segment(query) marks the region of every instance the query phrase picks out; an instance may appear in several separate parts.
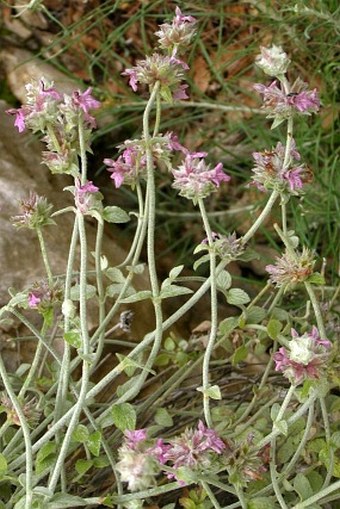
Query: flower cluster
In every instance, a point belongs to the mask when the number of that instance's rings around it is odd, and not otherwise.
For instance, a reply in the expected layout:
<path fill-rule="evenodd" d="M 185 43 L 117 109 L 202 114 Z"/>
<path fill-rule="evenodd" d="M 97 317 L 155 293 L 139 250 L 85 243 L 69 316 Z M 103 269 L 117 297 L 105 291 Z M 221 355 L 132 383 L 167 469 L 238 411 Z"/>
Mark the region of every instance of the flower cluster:
<path fill-rule="evenodd" d="M 202 199 L 208 196 L 218 188 L 223 181 L 228 182 L 231 177 L 224 173 L 222 163 L 218 163 L 213 169 L 208 165 L 205 160 L 206 153 L 188 153 L 183 162 L 177 169 L 173 169 L 172 171 L 174 178 L 173 187 L 178 190 L 180 195 L 192 200 L 195 204 L 198 199 Z"/>
<path fill-rule="evenodd" d="M 188 85 L 182 82 L 185 77 L 185 73 L 189 68 L 187 64 L 176 56 L 189 43 L 195 32 L 194 28 L 196 21 L 192 16 L 184 16 L 177 6 L 175 18 L 171 24 L 164 24 L 160 26 L 160 30 L 156 34 L 159 38 L 160 49 L 167 50 L 168 54 L 164 54 L 156 52 L 142 60 L 138 61 L 135 67 L 127 69 L 121 74 L 129 77 L 129 84 L 135 93 L 138 88 L 138 84 L 146 85 L 151 89 L 158 82 L 160 87 L 159 92 L 164 101 L 170 103 L 174 100 L 188 99 L 186 92 Z"/>
<path fill-rule="evenodd" d="M 240 486 L 246 486 L 249 482 L 263 480 L 263 475 L 267 470 L 267 466 L 269 462 L 269 446 L 259 450 L 254 447 L 254 434 L 249 432 L 249 435 L 239 443 L 235 443 L 231 445 L 231 453 L 225 459 L 225 461 L 229 475 L 229 481 L 233 484 Z"/>
<path fill-rule="evenodd" d="M 268 75 L 273 76 L 281 76 L 285 74 L 288 68 L 290 61 L 287 55 L 280 46 L 273 45 L 271 48 L 263 47 L 260 48 L 261 54 L 256 57 L 256 63 L 259 68 Z"/>
<path fill-rule="evenodd" d="M 48 166 L 52 173 L 67 173 L 75 176 L 79 175 L 77 156 L 80 152 L 80 146 L 78 129 L 81 122 L 84 129 L 84 142 L 87 149 L 91 130 L 96 124 L 94 117 L 90 114 L 90 110 L 100 108 L 100 103 L 92 95 L 92 89 L 90 88 L 83 92 L 79 91 L 74 91 L 71 96 L 66 94 L 62 95 L 54 88 L 53 83 L 49 83 L 42 78 L 39 82 L 26 85 L 27 93 L 27 103 L 18 109 L 11 109 L 6 112 L 15 116 L 14 124 L 21 133 L 27 128 L 35 132 L 42 132 L 48 149 L 43 154 L 43 162 Z"/>
<path fill-rule="evenodd" d="M 162 438 L 152 441 L 148 440 L 146 429 L 131 431 L 126 431 L 124 443 L 118 450 L 119 460 L 116 466 L 122 481 L 127 483 L 130 491 L 147 488 L 154 483 L 155 476 L 163 471 L 171 479 L 177 479 L 176 472 L 182 467 L 187 467 L 193 470 L 206 470 L 212 463 L 214 455 L 221 455 L 226 448 L 225 444 L 215 431 L 206 427 L 200 420 L 197 429 L 187 429 L 180 436 L 169 440 L 165 443 Z"/>
<path fill-rule="evenodd" d="M 30 401 L 27 397 L 24 401 L 20 401 L 22 413 L 24 414 L 27 423 L 31 429 L 34 429 L 37 425 L 39 421 L 41 413 L 42 412 L 37 409 L 38 405 L 36 398 L 31 398 Z M 16 426 L 21 426 L 20 420 L 18 415 L 14 407 L 12 402 L 5 392 L 0 394 L 0 405 L 6 413 L 8 422 Z"/>
<path fill-rule="evenodd" d="M 299 384 L 308 379 L 319 379 L 325 370 L 326 362 L 329 356 L 329 351 L 331 347 L 331 342 L 326 339 L 321 339 L 317 328 L 314 325 L 310 333 L 304 333 L 301 337 L 294 328 L 291 331 L 292 337 L 288 348 L 282 347 L 274 354 L 275 367 L 276 371 L 281 371 L 293 384 Z"/>
<path fill-rule="evenodd" d="M 262 84 L 255 84 L 253 88 L 263 96 L 263 108 L 268 113 L 267 118 L 275 118 L 275 126 L 279 125 L 282 122 L 295 114 L 300 114 L 309 115 L 318 112 L 320 106 L 320 102 L 317 91 L 316 89 L 310 90 L 307 89 L 308 85 L 299 78 L 297 78 L 293 84 L 289 93 L 283 90 L 281 86 L 277 80 L 273 81 L 268 87 Z"/>
<path fill-rule="evenodd" d="M 221 259 L 226 258 L 235 259 L 243 253 L 244 247 L 241 242 L 241 239 L 237 239 L 236 233 L 225 235 L 220 234 L 212 231 L 213 247 L 215 251 L 220 257 Z M 208 240 L 206 237 L 201 244 L 208 245 Z"/>
<path fill-rule="evenodd" d="M 285 192 L 291 194 L 300 194 L 304 185 L 310 181 L 311 175 L 310 169 L 303 163 L 300 163 L 301 158 L 300 154 L 296 149 L 294 140 L 292 140 L 289 156 L 288 164 L 285 164 L 285 155 L 286 147 L 279 142 L 277 143 L 276 147 L 271 150 L 265 150 L 261 152 L 256 152 L 252 153 L 255 164 L 252 170 L 251 184 L 261 191 L 276 190 L 281 193 Z"/>
<path fill-rule="evenodd" d="M 171 24 L 167 23 L 160 25 L 159 30 L 154 34 L 158 37 L 160 48 L 166 50 L 173 56 L 185 49 L 192 39 L 195 34 L 196 30 L 195 31 L 197 20 L 192 16 L 183 15 L 179 7 L 176 7 L 175 16 Z"/>
<path fill-rule="evenodd" d="M 104 164 L 108 166 L 107 170 L 112 173 L 111 178 L 114 182 L 116 189 L 125 184 L 135 188 L 136 183 L 142 179 L 146 179 L 147 172 L 146 167 L 146 149 L 144 139 L 135 139 L 133 140 L 127 140 L 117 148 L 123 151 L 116 160 L 108 158 L 104 159 Z M 177 136 L 172 132 L 168 132 L 163 135 L 161 134 L 151 140 L 152 145 L 151 149 L 154 165 L 165 165 L 170 171 L 171 167 L 170 157 L 173 151 L 180 151 L 184 153 L 189 152 L 179 142 Z"/>
<path fill-rule="evenodd" d="M 312 252 L 304 247 L 302 253 L 291 253 L 290 251 L 286 251 L 282 256 L 276 258 L 276 262 L 277 263 L 265 266 L 266 270 L 270 275 L 270 281 L 279 287 L 285 285 L 293 285 L 307 280 L 313 273 L 313 269 L 315 262 Z"/>
<path fill-rule="evenodd" d="M 62 298 L 62 290 L 57 281 L 52 288 L 46 281 L 42 281 L 36 282 L 30 287 L 28 291 L 27 302 L 28 308 L 35 309 L 42 313 L 51 308 L 55 304 L 61 302 Z"/>
<path fill-rule="evenodd" d="M 12 224 L 18 228 L 40 229 L 45 226 L 56 224 L 51 218 L 53 206 L 49 203 L 45 197 L 38 196 L 35 192 L 30 192 L 28 197 L 20 201 L 20 205 L 21 213 L 11 218 Z"/>

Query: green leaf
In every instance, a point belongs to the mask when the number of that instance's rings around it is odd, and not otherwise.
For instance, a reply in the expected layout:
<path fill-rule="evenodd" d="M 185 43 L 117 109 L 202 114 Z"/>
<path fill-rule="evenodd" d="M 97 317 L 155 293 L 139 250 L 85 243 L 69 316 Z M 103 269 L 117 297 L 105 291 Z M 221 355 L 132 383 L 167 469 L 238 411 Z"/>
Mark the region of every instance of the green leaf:
<path fill-rule="evenodd" d="M 237 348 L 231 358 L 231 361 L 234 366 L 245 360 L 248 354 L 248 350 L 246 346 L 245 345 L 241 345 L 241 346 Z"/>
<path fill-rule="evenodd" d="M 336 449 L 340 449 L 340 431 L 337 431 L 333 433 L 331 437 L 331 445 Z"/>
<path fill-rule="evenodd" d="M 213 385 L 206 390 L 206 395 L 210 398 L 214 400 L 221 400 L 222 398 L 220 387 L 217 385 Z"/>
<path fill-rule="evenodd" d="M 250 298 L 247 293 L 243 290 L 239 288 L 231 288 L 227 293 L 227 302 L 231 305 L 239 306 L 242 305 L 247 304 L 250 300 Z"/>
<path fill-rule="evenodd" d="M 165 286 L 162 290 L 161 288 L 160 297 L 163 299 L 174 297 L 181 295 L 184 295 L 193 293 L 193 290 L 189 288 L 176 285 L 171 284 L 173 285 Z"/>
<path fill-rule="evenodd" d="M 164 342 L 164 346 L 165 350 L 169 351 L 170 352 L 174 351 L 176 347 L 176 343 L 170 336 L 166 338 Z"/>
<path fill-rule="evenodd" d="M 324 480 L 323 476 L 318 472 L 314 470 L 314 471 L 309 472 L 307 475 L 308 480 L 312 488 L 313 492 L 313 493 L 317 493 L 321 490 Z"/>
<path fill-rule="evenodd" d="M 200 265 L 209 261 L 210 259 L 210 255 L 208 254 L 206 254 L 204 255 L 194 262 L 193 266 L 193 270 L 196 271 Z"/>
<path fill-rule="evenodd" d="M 85 474 L 93 465 L 93 461 L 92 460 L 80 459 L 76 461 L 75 468 L 76 472 L 81 475 Z"/>
<path fill-rule="evenodd" d="M 156 424 L 157 424 L 164 427 L 169 427 L 173 425 L 173 420 L 171 416 L 168 411 L 164 408 L 158 408 L 156 411 L 154 419 L 155 419 Z"/>
<path fill-rule="evenodd" d="M 56 493 L 48 503 L 48 509 L 65 509 L 88 506 L 88 504 L 83 498 L 76 496 L 66 494 L 62 493 Z"/>
<path fill-rule="evenodd" d="M 140 291 L 134 294 L 123 299 L 121 299 L 120 303 L 132 303 L 147 299 L 152 298 L 152 294 L 151 291 L 145 290 L 147 291 Z"/>
<path fill-rule="evenodd" d="M 82 424 L 79 424 L 76 428 L 72 434 L 72 440 L 76 442 L 82 443 L 86 443 L 87 440 L 89 436 L 89 432 L 86 426 Z"/>
<path fill-rule="evenodd" d="M 88 438 L 86 443 L 90 451 L 94 456 L 98 457 L 100 453 L 101 444 L 102 436 L 101 432 L 99 430 L 94 432 L 88 437 Z"/>
<path fill-rule="evenodd" d="M 232 278 L 230 274 L 230 273 L 225 270 L 223 270 L 218 274 L 216 282 L 217 283 L 217 287 L 223 291 L 228 290 L 231 286 L 232 282 Z"/>
<path fill-rule="evenodd" d="M 173 281 L 177 278 L 182 271 L 184 267 L 184 265 L 180 265 L 171 269 L 169 274 L 169 278 Z"/>
<path fill-rule="evenodd" d="M 324 278 L 320 273 L 316 272 L 312 274 L 307 278 L 307 280 L 308 282 L 313 284 L 316 285 L 325 285 L 326 283 L 325 279 Z"/>
<path fill-rule="evenodd" d="M 110 462 L 107 457 L 103 455 L 104 456 L 100 456 L 93 459 L 93 465 L 97 468 L 104 468 L 110 465 Z"/>
<path fill-rule="evenodd" d="M 70 330 L 72 331 L 65 332 L 63 337 L 66 342 L 72 346 L 77 349 L 81 347 L 82 343 L 81 336 L 80 332 L 75 330 Z"/>
<path fill-rule="evenodd" d="M 278 508 L 273 497 L 255 497 L 257 498 L 252 498 L 249 502 L 247 506 L 248 509 L 274 509 Z"/>
<path fill-rule="evenodd" d="M 75 285 L 71 287 L 70 296 L 71 300 L 79 301 L 80 299 L 80 286 L 79 284 L 75 284 Z M 95 297 L 97 292 L 96 287 L 92 285 L 88 284 L 86 286 L 86 299 L 89 299 Z"/>
<path fill-rule="evenodd" d="M 117 206 L 106 206 L 103 210 L 102 214 L 104 221 L 111 223 L 125 223 L 131 220 L 129 216 L 124 210 Z"/>
<path fill-rule="evenodd" d="M 117 428 L 124 432 L 126 430 L 134 430 L 136 426 L 137 417 L 136 412 L 133 406 L 129 403 L 118 404 L 114 405 L 111 409 L 111 413 L 113 420 L 113 422 Z"/>
<path fill-rule="evenodd" d="M 258 324 L 258 323 L 262 322 L 266 315 L 266 310 L 258 306 L 252 306 L 250 309 L 245 312 L 246 316 L 246 323 Z"/>
<path fill-rule="evenodd" d="M 229 317 L 220 322 L 219 327 L 219 333 L 222 335 L 229 335 L 229 333 L 233 331 L 238 325 L 238 318 L 236 317 Z"/>
<path fill-rule="evenodd" d="M 7 461 L 4 455 L 0 453 L 0 479 L 7 473 L 8 469 Z"/>
<path fill-rule="evenodd" d="M 54 464 L 56 456 L 56 446 L 55 442 L 48 442 L 43 445 L 37 454 L 35 464 L 36 474 L 39 475 L 46 469 Z"/>
<path fill-rule="evenodd" d="M 295 478 L 294 481 L 294 487 L 295 491 L 299 494 L 300 500 L 305 500 L 313 495 L 313 491 L 309 481 L 306 476 L 301 473 L 298 473 Z"/>
<path fill-rule="evenodd" d="M 271 319 L 268 323 L 267 327 L 267 331 L 269 336 L 271 339 L 275 340 L 282 329 L 282 324 L 279 320 L 273 319 Z"/>
<path fill-rule="evenodd" d="M 121 270 L 115 267 L 110 267 L 105 271 L 105 275 L 113 282 L 118 283 L 124 283 L 126 279 Z"/>
<path fill-rule="evenodd" d="M 288 425 L 286 421 L 282 419 L 283 420 L 278 421 L 274 421 L 273 425 L 273 429 L 278 431 L 285 436 L 287 436 L 288 432 Z"/>
<path fill-rule="evenodd" d="M 145 263 L 139 263 L 139 264 L 132 266 L 128 265 L 127 267 L 126 265 L 126 269 L 135 274 L 141 274 L 144 272 L 145 268 Z"/>

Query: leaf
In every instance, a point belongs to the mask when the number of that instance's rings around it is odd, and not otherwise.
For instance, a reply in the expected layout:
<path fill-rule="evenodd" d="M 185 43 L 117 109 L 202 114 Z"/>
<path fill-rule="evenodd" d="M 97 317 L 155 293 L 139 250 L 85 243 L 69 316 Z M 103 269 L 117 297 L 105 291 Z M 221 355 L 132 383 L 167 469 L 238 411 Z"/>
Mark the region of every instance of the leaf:
<path fill-rule="evenodd" d="M 283 325 L 282 324 L 279 320 L 274 319 L 270 319 L 269 323 L 268 321 L 267 330 L 268 334 L 271 339 L 275 340 L 282 329 Z"/>
<path fill-rule="evenodd" d="M 60 493 L 56 493 L 48 503 L 48 509 L 65 509 L 88 506 L 88 503 L 82 498 L 77 496 Z"/>
<path fill-rule="evenodd" d="M 189 288 L 176 285 L 168 285 L 170 286 L 165 286 L 162 290 L 161 288 L 160 297 L 163 299 L 175 297 L 180 295 L 184 295 L 193 293 L 193 290 Z"/>
<path fill-rule="evenodd" d="M 307 280 L 308 282 L 313 284 L 316 285 L 325 285 L 326 282 L 324 278 L 320 273 L 316 272 L 312 274 L 307 278 Z"/>
<path fill-rule="evenodd" d="M 241 346 L 237 348 L 231 358 L 231 361 L 234 366 L 245 360 L 248 354 L 248 350 L 246 346 L 245 345 L 241 345 Z"/>
<path fill-rule="evenodd" d="M 274 421 L 273 425 L 273 429 L 278 431 L 285 436 L 287 436 L 288 432 L 288 425 L 286 421 L 282 419 L 283 420 L 278 421 Z"/>
<path fill-rule="evenodd" d="M 266 310 L 258 306 L 252 306 L 250 309 L 245 312 L 246 316 L 246 323 L 250 323 L 257 324 L 261 322 L 265 318 L 266 314 Z"/>
<path fill-rule="evenodd" d="M 333 433 L 331 437 L 331 445 L 336 449 L 340 449 L 340 431 L 337 431 Z"/>
<path fill-rule="evenodd" d="M 4 455 L 0 453 L 0 479 L 7 473 L 8 469 L 7 461 Z"/>
<path fill-rule="evenodd" d="M 211 255 L 207 254 L 205 255 L 204 255 L 194 262 L 193 266 L 193 270 L 196 271 L 200 265 L 209 261 L 210 260 L 210 256 Z"/>
<path fill-rule="evenodd" d="M 91 460 L 80 459 L 76 461 L 75 468 L 76 472 L 81 475 L 85 474 L 93 465 L 93 461 Z"/>
<path fill-rule="evenodd" d="M 86 443 L 90 451 L 94 456 L 98 457 L 100 453 L 101 444 L 102 436 L 101 432 L 99 430 L 94 432 L 93 432 L 88 438 Z"/>
<path fill-rule="evenodd" d="M 155 419 L 156 424 L 157 424 L 164 427 L 169 427 L 173 425 L 173 420 L 171 416 L 168 411 L 164 408 L 158 408 L 156 411 L 154 419 Z"/>
<path fill-rule="evenodd" d="M 175 267 L 170 270 L 169 277 L 172 281 L 176 279 L 182 271 L 184 267 L 184 265 L 180 265 Z"/>
<path fill-rule="evenodd" d="M 217 283 L 217 287 L 223 291 L 229 289 L 232 283 L 232 278 L 230 274 L 230 273 L 225 270 L 224 270 L 219 274 L 218 274 L 216 282 Z"/>
<path fill-rule="evenodd" d="M 72 346 L 77 349 L 81 347 L 82 343 L 81 336 L 80 332 L 75 330 L 66 332 L 63 337 L 66 342 Z"/>
<path fill-rule="evenodd" d="M 311 487 L 310 483 L 306 476 L 301 473 L 298 473 L 295 478 L 293 483 L 295 491 L 297 492 L 300 498 L 300 500 L 305 500 L 312 496 L 313 495 L 313 491 Z"/>
<path fill-rule="evenodd" d="M 221 400 L 222 398 L 220 388 L 218 385 L 213 385 L 206 390 L 206 395 L 210 398 L 214 400 Z"/>
<path fill-rule="evenodd" d="M 238 325 L 238 318 L 236 317 L 229 317 L 220 322 L 219 327 L 219 333 L 222 335 L 229 335 L 229 333 L 233 331 Z"/>
<path fill-rule="evenodd" d="M 117 206 L 107 206 L 103 209 L 102 214 L 104 221 L 111 223 L 125 223 L 131 220 L 129 216 L 124 210 Z"/>
<path fill-rule="evenodd" d="M 52 465 L 53 465 L 56 457 L 56 446 L 55 442 L 48 442 L 43 445 L 37 454 L 35 464 L 36 474 L 39 475 L 46 469 Z"/>
<path fill-rule="evenodd" d="M 87 440 L 89 436 L 89 432 L 86 426 L 82 424 L 79 424 L 76 428 L 72 434 L 72 440 L 76 442 L 82 443 L 86 443 Z"/>
<path fill-rule="evenodd" d="M 121 270 L 115 267 L 110 267 L 105 271 L 105 275 L 113 282 L 118 283 L 124 283 L 126 279 L 124 275 Z"/>
<path fill-rule="evenodd" d="M 133 406 L 129 403 L 124 403 L 120 404 L 113 405 L 111 409 L 111 413 L 113 420 L 113 422 L 117 428 L 124 432 L 126 430 L 134 430 L 136 426 L 137 417 L 136 412 Z"/>
<path fill-rule="evenodd" d="M 80 286 L 81 285 L 77 284 L 71 287 L 70 295 L 70 299 L 73 300 L 79 301 L 80 299 Z M 95 286 L 88 284 L 86 286 L 86 299 L 88 299 L 92 298 L 96 295 L 97 291 Z"/>
<path fill-rule="evenodd" d="M 273 497 L 255 497 L 257 498 L 252 498 L 248 503 L 247 508 L 250 509 L 274 509 L 278 508 Z"/>
<path fill-rule="evenodd" d="M 145 268 L 145 263 L 139 263 L 139 264 L 132 266 L 126 266 L 127 270 L 135 274 L 141 274 L 144 272 Z"/>
<path fill-rule="evenodd" d="M 232 305 L 239 306 L 245 304 L 247 304 L 250 300 L 250 298 L 247 293 L 243 290 L 239 288 L 231 288 L 227 293 L 227 302 Z"/>
<path fill-rule="evenodd" d="M 152 298 L 152 294 L 151 291 L 145 290 L 147 291 L 140 291 L 134 294 L 123 299 L 121 299 L 120 303 L 132 303 L 147 299 Z"/>

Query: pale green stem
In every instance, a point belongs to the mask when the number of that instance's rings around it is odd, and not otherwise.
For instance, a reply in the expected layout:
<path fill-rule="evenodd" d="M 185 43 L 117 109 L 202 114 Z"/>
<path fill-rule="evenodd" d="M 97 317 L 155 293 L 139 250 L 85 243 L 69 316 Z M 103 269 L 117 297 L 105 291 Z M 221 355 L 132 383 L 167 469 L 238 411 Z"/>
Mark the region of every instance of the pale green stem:
<path fill-rule="evenodd" d="M 312 304 L 318 328 L 321 338 L 324 339 L 327 337 L 325 328 L 320 307 L 313 288 L 311 284 L 305 280 L 304 284 Z"/>
<path fill-rule="evenodd" d="M 333 475 L 334 465 L 334 451 L 331 442 L 331 430 L 329 420 L 328 412 L 326 406 L 325 399 L 322 397 L 319 398 L 320 403 L 323 420 L 325 433 L 325 437 L 328 448 L 330 458 L 329 459 L 329 463 L 327 467 L 327 472 L 322 488 L 327 488 L 330 482 Z"/>
<path fill-rule="evenodd" d="M 301 406 L 286 422 L 288 427 L 297 421 L 301 417 L 303 416 L 312 404 L 313 404 L 317 397 L 317 393 L 313 393 Z M 276 437 L 281 434 L 281 431 L 277 429 L 272 429 L 274 430 L 261 440 L 258 442 L 256 449 L 259 450 L 269 443 L 270 443 L 273 437 Z"/>
<path fill-rule="evenodd" d="M 78 122 L 78 129 L 79 145 L 80 149 L 81 171 L 81 183 L 82 185 L 86 184 L 87 178 L 87 166 L 86 147 L 84 135 L 84 125 L 82 115 L 82 113 L 80 113 Z"/>
<path fill-rule="evenodd" d="M 340 490 L 340 480 L 325 488 L 323 489 L 316 494 L 315 494 L 307 499 L 295 505 L 292 509 L 307 509 L 324 498 L 329 494 L 333 492 L 333 491 Z"/>
<path fill-rule="evenodd" d="M 221 509 L 221 507 L 215 496 L 210 488 L 209 484 L 207 482 L 203 481 L 201 481 L 201 484 L 203 488 L 207 494 L 209 498 L 215 509 Z"/>
<path fill-rule="evenodd" d="M 294 467 L 300 457 L 301 452 L 302 452 L 309 437 L 312 425 L 313 425 L 314 413 L 314 402 L 309 408 L 307 421 L 303 436 L 302 437 L 294 454 L 288 464 L 283 471 L 279 474 L 279 482 L 283 479 L 287 479 L 288 475 Z"/>
<path fill-rule="evenodd" d="M 86 400 L 89 378 L 89 362 L 86 357 L 90 354 L 90 350 L 87 321 L 87 302 L 86 297 L 87 275 L 87 245 L 84 218 L 81 213 L 77 210 L 80 244 L 81 251 L 80 260 L 80 325 L 82 340 L 82 354 L 84 357 L 82 365 L 82 371 L 81 386 L 78 400 L 72 409 L 72 416 L 68 427 L 65 434 L 64 439 L 49 482 L 48 488 L 53 492 L 55 491 L 64 463 L 66 456 L 67 456 L 72 434 L 78 424 L 80 415 L 85 404 Z"/>
<path fill-rule="evenodd" d="M 208 239 L 210 263 L 210 277 L 211 283 L 210 287 L 211 317 L 211 325 L 208 342 L 205 351 L 202 369 L 203 395 L 203 402 L 204 414 L 207 426 L 211 429 L 213 427 L 210 408 L 210 399 L 207 393 L 210 384 L 209 381 L 209 366 L 211 357 L 216 339 L 218 324 L 217 284 L 216 279 L 216 255 L 213 249 L 213 240 L 212 233 L 206 212 L 203 200 L 199 198 L 198 203 L 206 234 Z"/>
<path fill-rule="evenodd" d="M 280 491 L 279 485 L 277 477 L 276 464 L 276 437 L 273 437 L 271 441 L 271 449 L 270 470 L 270 474 L 273 488 L 278 502 L 279 502 L 281 509 L 288 509 L 286 504 Z"/>
<path fill-rule="evenodd" d="M 103 282 L 103 276 L 101 266 L 101 261 L 102 243 L 104 228 L 104 223 L 98 222 L 97 225 L 97 231 L 95 251 L 95 260 L 96 278 L 98 295 L 99 309 L 99 313 L 98 320 L 99 324 L 103 322 L 105 318 L 105 292 Z M 105 329 L 103 329 L 99 335 L 95 357 L 91 371 L 92 373 L 95 368 L 97 363 L 101 357 L 104 345 L 105 333 Z"/>
<path fill-rule="evenodd" d="M 245 499 L 243 491 L 241 487 L 236 487 L 235 485 L 236 493 L 236 494 L 239 499 L 240 504 L 242 509 L 247 509 L 247 503 Z"/>
<path fill-rule="evenodd" d="M 28 423 L 16 396 L 13 390 L 5 367 L 0 355 L 0 376 L 2 379 L 7 394 L 10 399 L 19 420 L 23 435 L 25 444 L 26 469 L 25 472 L 25 496 L 26 494 L 24 509 L 32 509 L 33 494 L 32 490 L 33 480 L 33 459 L 31 438 Z"/>
<path fill-rule="evenodd" d="M 48 279 L 49 286 L 52 287 L 53 283 L 53 276 L 50 265 L 47 252 L 46 247 L 41 229 L 37 228 L 36 230 L 40 246 L 40 248 L 44 264 Z"/>
<path fill-rule="evenodd" d="M 158 133 L 160 125 L 161 113 L 161 98 L 159 93 L 157 93 L 156 100 L 156 116 L 154 128 L 152 137 L 153 136 L 154 138 Z"/>
<path fill-rule="evenodd" d="M 287 213 L 286 204 L 283 198 L 282 197 L 280 206 L 281 206 L 282 224 L 282 229 L 285 236 L 287 237 L 287 231 L 288 233 L 287 224 Z"/>
<path fill-rule="evenodd" d="M 242 238 L 243 245 L 244 244 L 245 244 L 250 240 L 267 217 L 269 215 L 274 204 L 279 195 L 279 193 L 275 190 L 274 190 L 269 198 L 265 207 L 254 223 L 248 231 Z"/>
<path fill-rule="evenodd" d="M 61 367 L 59 374 L 58 386 L 56 399 L 55 416 L 54 422 L 57 422 L 63 413 L 67 398 L 70 373 L 71 348 L 68 342 L 64 341 L 64 349 Z M 70 301 L 70 295 L 72 280 L 72 274 L 78 238 L 78 220 L 76 216 L 75 219 L 70 244 L 65 280 L 64 287 L 64 302 Z M 64 316 L 64 333 L 67 333 L 70 329 L 70 316 Z"/>

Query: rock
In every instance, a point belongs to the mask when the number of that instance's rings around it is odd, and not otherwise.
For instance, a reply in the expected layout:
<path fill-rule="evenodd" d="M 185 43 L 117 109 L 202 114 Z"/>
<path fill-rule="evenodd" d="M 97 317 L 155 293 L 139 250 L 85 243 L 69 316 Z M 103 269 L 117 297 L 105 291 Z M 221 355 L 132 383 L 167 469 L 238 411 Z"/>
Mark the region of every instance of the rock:
<path fill-rule="evenodd" d="M 51 174 L 47 168 L 41 164 L 41 156 L 42 144 L 28 134 L 19 134 L 13 125 L 13 117 L 4 114 L 9 105 L 0 100 L 0 171 L 0 264 L 1 268 L 0 289 L 0 306 L 5 305 L 9 301 L 8 287 L 14 287 L 18 290 L 23 290 L 35 281 L 45 277 L 45 272 L 37 239 L 33 231 L 26 229 L 16 230 L 9 219 L 18 212 L 18 200 L 28 196 L 30 190 L 47 197 L 57 210 L 71 204 L 72 197 L 70 193 L 62 191 L 64 187 L 71 184 L 71 177 Z M 73 214 L 69 213 L 56 217 L 57 226 L 51 226 L 45 229 L 45 238 L 53 273 L 57 275 L 64 275 L 67 261 L 69 241 L 73 225 Z M 152 306 L 150 300 L 138 303 L 130 334 L 124 333 L 126 339 L 141 339 L 146 332 L 152 330 L 154 321 Z M 103 253 L 107 256 L 110 266 L 115 266 L 123 261 L 127 253 L 119 244 L 120 231 L 109 224 L 103 239 Z M 10 358 L 12 365 L 15 356 L 12 347 L 19 349 L 18 344 L 12 340 L 16 333 L 12 331 L 10 335 L 8 330 L 0 332 L 0 350 L 1 348 L 1 337 L 4 342 L 2 346 L 10 349 L 10 354 L 3 353 L 5 358 Z M 87 222 L 87 234 L 90 252 L 94 250 L 96 233 L 95 221 L 91 220 Z M 147 273 L 135 277 L 134 285 L 137 290 L 149 288 Z M 97 311 L 94 307 L 89 314 L 89 330 L 97 325 Z M 88 259 L 88 271 L 94 271 L 94 258 L 89 254 Z M 118 315 L 112 322 L 116 323 L 119 319 Z M 124 309 L 135 307 L 130 305 Z"/>

